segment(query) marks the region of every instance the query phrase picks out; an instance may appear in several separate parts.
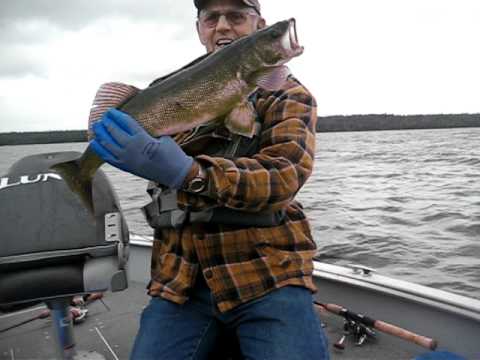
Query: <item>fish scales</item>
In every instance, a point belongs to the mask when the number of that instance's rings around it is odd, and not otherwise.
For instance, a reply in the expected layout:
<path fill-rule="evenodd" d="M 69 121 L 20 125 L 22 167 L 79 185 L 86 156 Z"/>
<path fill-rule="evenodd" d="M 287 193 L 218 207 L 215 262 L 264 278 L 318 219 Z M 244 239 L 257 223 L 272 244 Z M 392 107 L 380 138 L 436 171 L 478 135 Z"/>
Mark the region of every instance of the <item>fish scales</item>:
<path fill-rule="evenodd" d="M 133 86 L 119 83 L 104 83 L 97 92 L 90 112 L 89 123 L 89 137 L 93 138 L 92 125 L 101 120 L 102 115 L 110 108 L 117 108 L 129 114 L 152 136 L 174 135 L 214 121 L 223 121 L 223 125 L 232 133 L 244 136 L 253 136 L 255 112 L 247 97 L 258 87 L 273 91 L 281 87 L 289 73 L 288 69 L 283 65 L 291 59 L 303 53 L 303 47 L 298 45 L 294 18 L 280 22 L 235 41 L 231 44 L 207 56 L 202 57 L 188 66 L 162 79 L 146 89 L 141 90 Z M 78 160 L 54 165 L 52 169 L 59 173 L 73 192 L 77 193 L 88 208 L 93 211 L 91 181 L 94 174 L 103 162 L 89 146 Z"/>
<path fill-rule="evenodd" d="M 236 77 L 242 73 L 241 63 L 237 59 L 236 52 L 243 49 L 233 48 L 226 48 L 221 50 L 223 56 L 211 57 L 204 60 L 193 70 L 188 69 L 177 76 L 167 79 L 155 86 L 145 89 L 120 108 L 132 116 L 153 136 L 169 135 L 188 130 L 206 121 L 226 115 L 232 107 L 256 88 L 256 84 L 249 84 Z"/>

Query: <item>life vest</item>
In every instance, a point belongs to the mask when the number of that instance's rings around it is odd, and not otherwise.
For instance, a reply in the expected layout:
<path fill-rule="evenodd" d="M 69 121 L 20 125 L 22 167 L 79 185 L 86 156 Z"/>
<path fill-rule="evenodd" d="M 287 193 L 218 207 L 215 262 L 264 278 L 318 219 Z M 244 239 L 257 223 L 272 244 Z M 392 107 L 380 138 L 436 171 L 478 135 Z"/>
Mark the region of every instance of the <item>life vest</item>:
<path fill-rule="evenodd" d="M 214 207 L 200 211 L 192 211 L 188 209 L 179 209 L 177 202 L 177 191 L 162 187 L 151 181 L 146 189 L 153 200 L 141 209 L 144 214 L 149 225 L 154 228 L 179 228 L 188 223 L 210 223 L 239 226 L 268 227 L 280 225 L 286 215 L 284 210 L 275 211 L 251 212 L 236 210 L 224 207 Z M 242 157 L 250 157 L 259 151 L 261 127 L 261 119 L 257 116 L 254 136 L 250 138 L 229 133 L 225 128 L 217 126 L 213 128 L 209 126 L 205 126 L 195 129 L 191 136 L 184 140 L 182 144 L 183 149 L 195 148 L 195 144 L 208 143 L 205 149 L 202 153 L 213 157 L 220 157 L 231 159 Z M 256 92 L 248 100 L 254 103 L 256 102 Z"/>

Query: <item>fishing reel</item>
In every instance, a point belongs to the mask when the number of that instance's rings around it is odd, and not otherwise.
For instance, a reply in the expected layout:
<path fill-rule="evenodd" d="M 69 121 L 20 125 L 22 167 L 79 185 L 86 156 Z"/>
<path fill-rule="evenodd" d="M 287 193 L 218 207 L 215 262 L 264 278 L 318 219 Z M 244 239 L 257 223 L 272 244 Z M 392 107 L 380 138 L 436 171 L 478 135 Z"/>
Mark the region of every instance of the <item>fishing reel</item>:
<path fill-rule="evenodd" d="M 343 330 L 343 334 L 341 338 L 332 345 L 337 349 L 344 350 L 346 346 L 345 343 L 348 336 L 352 336 L 354 340 L 356 346 L 362 346 L 367 340 L 367 339 L 375 337 L 376 333 L 373 329 L 360 322 L 353 319 L 347 317 L 344 321 Z"/>
<path fill-rule="evenodd" d="M 414 333 L 410 331 L 383 321 L 374 319 L 360 313 L 356 313 L 341 306 L 336 304 L 314 301 L 315 306 L 321 311 L 328 311 L 344 318 L 343 335 L 334 345 L 335 349 L 344 350 L 347 336 L 353 336 L 356 346 L 362 346 L 369 338 L 374 338 L 376 334 L 373 329 L 398 337 L 424 347 L 430 350 L 435 350 L 438 344 L 437 340 L 421 335 Z"/>

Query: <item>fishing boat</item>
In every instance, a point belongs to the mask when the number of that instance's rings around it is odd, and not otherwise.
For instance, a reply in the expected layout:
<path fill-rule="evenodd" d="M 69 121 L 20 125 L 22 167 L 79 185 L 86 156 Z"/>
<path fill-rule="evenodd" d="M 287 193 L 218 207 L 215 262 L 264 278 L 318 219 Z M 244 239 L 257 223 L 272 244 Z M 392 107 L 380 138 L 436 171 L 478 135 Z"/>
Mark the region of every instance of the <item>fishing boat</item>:
<path fill-rule="evenodd" d="M 53 163 L 73 160 L 80 155 L 73 151 L 29 156 L 17 162 L 1 180 L 0 203 L 0 309 L 0 360 L 31 359 L 128 359 L 138 327 L 139 316 L 149 300 L 145 288 L 148 281 L 152 241 L 129 232 L 113 189 L 105 175 L 100 170 L 94 180 L 95 213 L 93 217 L 58 175 L 50 170 Z M 315 306 L 329 339 L 331 359 L 369 359 L 408 360 L 435 349 L 455 353 L 469 360 L 480 360 L 480 301 L 475 299 L 384 276 L 365 264 L 339 266 L 315 260 L 313 277 L 318 290 L 315 296 Z M 226 333 L 212 359 L 242 359 L 234 337 Z"/>
<path fill-rule="evenodd" d="M 459 354 L 467 359 L 480 360 L 480 301 L 474 299 L 384 276 L 365 266 L 355 265 L 344 267 L 315 261 L 314 280 L 319 290 L 315 295 L 319 315 L 329 339 L 331 359 L 411 359 L 434 348 L 445 350 Z M 138 327 L 139 316 L 148 299 L 145 289 L 149 276 L 148 265 L 150 260 L 151 240 L 133 235 L 130 241 L 129 286 L 123 291 L 104 294 L 103 303 L 99 301 L 87 305 L 88 314 L 82 322 L 74 326 L 75 347 L 81 359 L 127 359 Z M 59 356 L 52 321 L 49 317 L 27 322 L 46 310 L 46 305 L 36 304 L 28 308 L 0 315 L 0 359 L 51 359 Z M 354 316 L 363 315 L 374 321 L 369 324 Z M 376 322 L 390 324 L 391 328 L 379 326 Z M 9 327 L 9 331 L 1 331 Z"/>

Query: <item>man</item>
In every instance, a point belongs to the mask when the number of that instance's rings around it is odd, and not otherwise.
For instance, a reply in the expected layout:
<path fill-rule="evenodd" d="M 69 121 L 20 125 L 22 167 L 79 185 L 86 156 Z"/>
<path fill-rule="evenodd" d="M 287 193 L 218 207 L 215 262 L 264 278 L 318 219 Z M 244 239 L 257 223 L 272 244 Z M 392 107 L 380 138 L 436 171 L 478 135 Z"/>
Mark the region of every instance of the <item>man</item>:
<path fill-rule="evenodd" d="M 312 280 L 312 258 L 316 249 L 307 220 L 300 205 L 293 199 L 312 172 L 315 141 L 316 107 L 315 98 L 291 75 L 279 91 L 271 92 L 259 89 L 250 98 L 258 114 L 258 132 L 252 139 L 231 135 L 222 127 L 203 135 L 196 131 L 176 138 L 182 148 L 167 135 L 155 140 L 143 131 L 133 136 L 115 137 L 115 132 L 137 126 L 130 116 L 117 110 L 109 111 L 94 129 L 97 138 L 91 144 L 105 161 L 116 158 L 122 169 L 154 181 L 157 185 L 149 190 L 154 200 L 146 210 L 148 219 L 155 230 L 151 268 L 152 279 L 148 289 L 152 299 L 143 312 L 139 331 L 131 355 L 131 359 L 209 359 L 221 332 L 228 328 L 236 334 L 244 359 L 328 359 L 326 340 L 312 305 L 312 292 L 316 290 Z M 266 26 L 258 0 L 194 0 L 198 11 L 197 30 L 201 42 L 209 54 Z M 130 151 L 113 154 L 107 150 L 109 140 Z M 198 151 L 198 138 L 207 139 L 208 146 Z"/>

